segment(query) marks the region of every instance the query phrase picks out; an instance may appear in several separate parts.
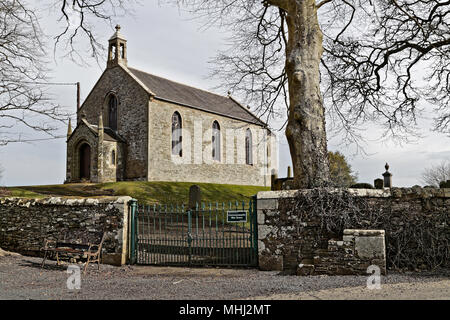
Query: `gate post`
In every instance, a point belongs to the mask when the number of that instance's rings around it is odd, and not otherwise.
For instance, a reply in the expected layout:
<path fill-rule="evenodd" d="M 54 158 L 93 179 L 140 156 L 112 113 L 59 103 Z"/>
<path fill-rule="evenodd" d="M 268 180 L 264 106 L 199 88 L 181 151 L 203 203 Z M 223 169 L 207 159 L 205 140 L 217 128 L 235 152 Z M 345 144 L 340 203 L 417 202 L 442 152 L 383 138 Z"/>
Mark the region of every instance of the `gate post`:
<path fill-rule="evenodd" d="M 136 234 L 136 221 L 137 205 L 137 201 L 136 199 L 132 199 L 129 203 L 131 211 L 130 216 L 130 264 L 135 264 L 136 262 L 136 239 L 137 241 Z"/>
<path fill-rule="evenodd" d="M 255 266 L 258 267 L 259 261 L 258 253 L 259 255 L 258 246 L 258 231 L 257 210 L 257 195 L 253 195 L 251 199 L 251 213 L 252 211 L 251 219 L 251 223 L 253 227 L 252 232 L 252 238 L 253 242 L 252 245 L 254 252 Z"/>
<path fill-rule="evenodd" d="M 187 238 L 188 243 L 189 261 L 189 266 L 191 265 L 192 261 L 192 210 L 188 210 L 188 240 Z"/>

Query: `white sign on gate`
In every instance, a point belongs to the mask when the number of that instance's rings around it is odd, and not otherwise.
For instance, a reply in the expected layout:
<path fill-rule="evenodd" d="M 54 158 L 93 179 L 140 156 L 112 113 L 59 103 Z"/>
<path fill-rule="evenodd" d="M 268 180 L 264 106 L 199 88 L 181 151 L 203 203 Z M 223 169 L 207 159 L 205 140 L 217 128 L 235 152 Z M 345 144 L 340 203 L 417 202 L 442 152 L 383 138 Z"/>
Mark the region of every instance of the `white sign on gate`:
<path fill-rule="evenodd" d="M 247 211 L 242 210 L 240 211 L 228 211 L 227 214 L 227 222 L 230 223 L 246 223 L 247 221 Z"/>

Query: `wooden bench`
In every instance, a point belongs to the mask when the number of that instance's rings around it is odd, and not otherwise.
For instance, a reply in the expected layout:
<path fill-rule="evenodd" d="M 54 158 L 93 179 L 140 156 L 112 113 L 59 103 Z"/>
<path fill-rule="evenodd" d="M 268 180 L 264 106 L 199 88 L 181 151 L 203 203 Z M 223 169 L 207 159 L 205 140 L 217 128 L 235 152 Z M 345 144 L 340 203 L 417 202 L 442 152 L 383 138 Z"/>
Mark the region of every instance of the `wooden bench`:
<path fill-rule="evenodd" d="M 100 269 L 100 261 L 103 242 L 106 234 L 104 233 L 90 233 L 81 235 L 64 235 L 63 239 L 59 240 L 45 240 L 44 247 L 40 250 L 44 251 L 44 256 L 41 267 L 42 269 L 49 254 L 53 254 L 56 255 L 57 264 L 60 265 L 60 256 L 71 257 L 79 256 L 81 258 L 87 258 L 83 273 L 85 273 L 90 262 L 94 263 L 97 262 L 98 270 Z"/>

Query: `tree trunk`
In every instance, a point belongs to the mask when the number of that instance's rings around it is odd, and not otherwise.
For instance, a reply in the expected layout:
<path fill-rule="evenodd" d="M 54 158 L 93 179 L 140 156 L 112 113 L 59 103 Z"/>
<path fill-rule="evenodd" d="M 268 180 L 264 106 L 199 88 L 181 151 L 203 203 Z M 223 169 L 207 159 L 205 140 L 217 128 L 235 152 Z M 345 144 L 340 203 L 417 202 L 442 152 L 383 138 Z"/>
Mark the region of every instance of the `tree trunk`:
<path fill-rule="evenodd" d="M 292 0 L 287 2 L 287 6 L 284 8 L 287 14 L 286 19 L 288 27 L 288 42 L 286 50 L 286 70 L 288 77 L 290 105 L 286 134 L 290 149 L 294 171 L 294 187 L 299 188 L 311 188 L 329 185 L 329 162 L 327 154 L 327 142 L 325 124 L 325 113 L 320 88 L 319 75 L 319 65 L 323 51 L 322 42 L 323 36 L 318 21 L 316 4 L 314 0 Z"/>

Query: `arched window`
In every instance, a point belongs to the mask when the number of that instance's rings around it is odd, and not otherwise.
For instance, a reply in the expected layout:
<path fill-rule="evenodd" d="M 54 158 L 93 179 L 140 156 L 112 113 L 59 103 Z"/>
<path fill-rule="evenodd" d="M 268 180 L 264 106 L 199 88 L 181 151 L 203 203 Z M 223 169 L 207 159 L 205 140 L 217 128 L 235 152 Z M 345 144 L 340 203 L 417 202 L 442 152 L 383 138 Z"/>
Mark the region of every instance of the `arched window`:
<path fill-rule="evenodd" d="M 181 157 L 182 157 L 182 122 L 181 115 L 177 112 L 175 112 L 172 117 L 172 155 L 177 155 Z"/>
<path fill-rule="evenodd" d="M 120 57 L 121 59 L 125 59 L 125 47 L 123 43 L 121 43 L 120 46 Z"/>
<path fill-rule="evenodd" d="M 114 150 L 112 150 L 111 155 L 111 163 L 112 165 L 116 165 L 116 151 Z"/>
<path fill-rule="evenodd" d="M 220 141 L 220 126 L 218 122 L 216 121 L 214 121 L 212 128 L 212 159 L 215 160 L 219 161 L 221 160 Z"/>
<path fill-rule="evenodd" d="M 252 134 L 250 129 L 247 129 L 246 132 L 245 140 L 246 164 L 251 165 L 253 165 L 253 157 L 252 150 L 253 152 L 252 143 Z"/>
<path fill-rule="evenodd" d="M 115 60 L 116 56 L 116 46 L 112 44 L 110 46 L 110 60 Z"/>
<path fill-rule="evenodd" d="M 109 122 L 109 128 L 115 131 L 117 131 L 117 108 L 118 104 L 116 96 L 112 95 L 110 95 L 108 106 Z"/>

